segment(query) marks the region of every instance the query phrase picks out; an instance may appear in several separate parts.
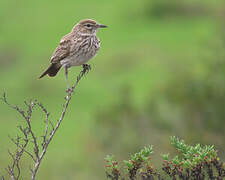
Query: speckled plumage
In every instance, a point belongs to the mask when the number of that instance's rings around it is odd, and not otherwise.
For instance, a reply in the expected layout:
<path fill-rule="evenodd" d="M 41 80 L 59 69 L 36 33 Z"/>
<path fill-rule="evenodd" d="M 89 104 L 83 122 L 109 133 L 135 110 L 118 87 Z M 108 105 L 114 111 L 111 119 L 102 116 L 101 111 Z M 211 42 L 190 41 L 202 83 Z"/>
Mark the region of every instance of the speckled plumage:
<path fill-rule="evenodd" d="M 99 24 L 95 21 L 90 19 L 86 19 L 81 21 L 73 27 L 72 31 L 68 34 L 63 37 L 60 42 L 58 46 L 55 50 L 50 60 L 51 64 L 49 67 L 40 77 L 41 78 L 47 74 L 50 76 L 55 76 L 61 67 L 65 67 L 66 79 L 67 77 L 67 69 L 71 67 L 72 66 L 78 66 L 82 65 L 86 63 L 92 58 L 96 55 L 100 47 L 100 41 L 97 37 L 96 34 L 98 30 L 98 28 L 105 27 L 107 26 Z"/>

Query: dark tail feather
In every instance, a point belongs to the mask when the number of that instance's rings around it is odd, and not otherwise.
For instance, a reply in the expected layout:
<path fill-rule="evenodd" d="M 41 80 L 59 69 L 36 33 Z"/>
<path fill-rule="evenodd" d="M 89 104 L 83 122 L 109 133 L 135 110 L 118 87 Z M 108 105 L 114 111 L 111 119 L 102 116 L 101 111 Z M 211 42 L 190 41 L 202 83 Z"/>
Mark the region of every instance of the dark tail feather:
<path fill-rule="evenodd" d="M 57 63 L 52 63 L 54 64 L 51 64 L 48 68 L 39 78 L 39 79 L 43 77 L 48 74 L 50 77 L 53 77 L 57 74 L 61 67 L 61 64 Z"/>

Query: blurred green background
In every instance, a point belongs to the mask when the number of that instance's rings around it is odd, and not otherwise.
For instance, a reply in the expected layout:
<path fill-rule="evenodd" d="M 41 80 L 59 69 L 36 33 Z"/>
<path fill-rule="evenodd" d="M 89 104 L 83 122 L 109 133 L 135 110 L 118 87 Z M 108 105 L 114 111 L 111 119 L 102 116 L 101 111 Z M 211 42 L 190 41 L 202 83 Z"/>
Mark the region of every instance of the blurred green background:
<path fill-rule="evenodd" d="M 10 102 L 23 106 L 23 101 L 32 98 L 37 99 L 43 103 L 51 113 L 50 119 L 55 122 L 60 115 L 66 84 L 63 70 L 54 78 L 37 79 L 42 72 L 49 64 L 49 60 L 61 37 L 70 31 L 79 20 L 86 18 L 96 19 L 100 23 L 106 24 L 109 28 L 100 30 L 98 36 L 101 40 L 101 48 L 97 56 L 90 63 L 93 69 L 80 83 L 73 97 L 65 119 L 48 150 L 47 154 L 41 166 L 37 179 L 68 179 L 91 179 L 96 180 L 105 179 L 103 158 L 108 154 L 114 154 L 120 160 L 128 158 L 130 153 L 136 152 L 145 145 L 153 144 L 155 153 L 152 160 L 157 167 L 161 160 L 160 153 L 174 152 L 169 143 L 169 136 L 175 135 L 184 139 L 188 143 L 214 144 L 219 151 L 220 156 L 224 161 L 225 157 L 225 30 L 224 22 L 225 14 L 225 2 L 221 0 L 122 0 L 105 1 L 101 0 L 60 0 L 38 1 L 22 0 L 18 1 L 0 0 L 0 76 L 1 84 L 0 93 L 6 92 Z M 8 135 L 15 136 L 18 132 L 17 126 L 23 122 L 20 116 L 4 104 L 0 102 L 0 174 L 6 175 L 5 169 L 10 161 L 7 151 L 15 148 L 8 139 Z M 33 125 L 37 133 L 42 132 L 44 115 L 37 111 L 33 115 Z M 22 161 L 23 173 L 22 179 L 28 179 L 30 161 L 26 159 Z M 70 70 L 70 82 L 74 81 L 82 67 L 75 67 Z"/>

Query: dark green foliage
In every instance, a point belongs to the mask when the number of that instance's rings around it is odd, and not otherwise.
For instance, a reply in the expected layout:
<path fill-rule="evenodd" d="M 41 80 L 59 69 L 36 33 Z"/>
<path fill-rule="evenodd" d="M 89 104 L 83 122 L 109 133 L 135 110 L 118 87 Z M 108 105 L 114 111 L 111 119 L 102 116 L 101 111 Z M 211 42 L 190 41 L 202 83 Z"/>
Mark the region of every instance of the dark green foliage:
<path fill-rule="evenodd" d="M 107 155 L 105 159 L 105 160 L 107 163 L 106 167 L 105 165 L 106 171 L 106 173 L 107 177 L 113 180 L 118 180 L 120 176 L 120 169 L 118 165 L 118 163 L 114 158 L 114 156 Z"/>
<path fill-rule="evenodd" d="M 138 169 L 140 169 L 142 167 L 143 163 L 148 169 L 151 168 L 150 163 L 149 165 L 150 155 L 151 154 L 153 153 L 152 148 L 152 146 L 148 146 L 150 147 L 144 147 L 144 149 L 143 149 L 139 152 L 134 154 L 133 156 L 132 154 L 130 160 L 126 161 L 124 161 L 124 162 L 126 166 L 126 171 L 128 172 L 130 179 L 135 179 Z"/>
<path fill-rule="evenodd" d="M 106 156 L 105 160 L 107 164 L 106 167 L 106 173 L 108 178 L 113 180 L 126 179 L 135 180 L 139 179 L 144 180 L 152 180 L 156 179 L 161 180 L 168 179 L 177 180 L 175 179 L 186 180 L 202 180 L 206 179 L 215 180 L 213 179 L 222 180 L 225 178 L 225 163 L 220 162 L 217 152 L 214 148 L 214 146 L 202 146 L 199 144 L 192 146 L 185 144 L 183 140 L 180 140 L 176 137 L 171 137 L 171 143 L 174 148 L 178 151 L 178 155 L 171 159 L 169 158 L 169 154 L 163 154 L 162 171 L 157 169 L 151 164 L 150 159 L 150 155 L 153 153 L 152 146 L 146 147 L 139 152 L 131 156 L 130 160 L 124 162 L 125 166 L 123 168 L 119 168 L 118 162 L 114 158 L 113 156 Z M 120 174 L 125 174 L 123 176 Z M 125 170 L 125 173 L 122 171 Z"/>
<path fill-rule="evenodd" d="M 183 1 L 177 0 L 169 0 L 171 1 L 165 0 L 151 0 L 153 1 L 149 1 L 147 6 L 146 7 L 146 11 L 148 16 L 152 17 L 161 18 L 178 18 L 191 17 L 208 16 L 213 14 L 215 10 L 214 10 L 213 6 L 209 6 L 211 5 L 206 3 L 205 4 L 200 1 L 195 2 L 194 4 L 188 0 L 181 0 Z"/>

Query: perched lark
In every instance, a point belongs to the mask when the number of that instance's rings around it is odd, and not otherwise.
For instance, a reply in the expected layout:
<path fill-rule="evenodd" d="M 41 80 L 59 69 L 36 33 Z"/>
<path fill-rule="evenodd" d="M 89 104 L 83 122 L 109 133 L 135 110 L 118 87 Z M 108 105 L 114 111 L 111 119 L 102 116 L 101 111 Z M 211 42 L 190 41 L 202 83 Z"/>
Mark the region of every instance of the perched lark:
<path fill-rule="evenodd" d="M 51 64 L 48 68 L 39 78 L 41 78 L 47 74 L 51 77 L 55 76 L 62 66 L 65 70 L 65 73 L 67 84 L 68 87 L 68 69 L 72 66 L 78 66 L 83 65 L 84 70 L 88 70 L 90 69 L 90 65 L 86 64 L 88 61 L 96 55 L 100 47 L 100 42 L 96 35 L 97 32 L 99 28 L 103 28 L 108 27 L 102 24 L 98 24 L 96 21 L 89 19 L 84 19 L 86 20 L 82 20 L 77 24 L 75 25 L 70 33 L 64 36 L 61 40 L 59 45 L 55 50 L 50 60 Z"/>

